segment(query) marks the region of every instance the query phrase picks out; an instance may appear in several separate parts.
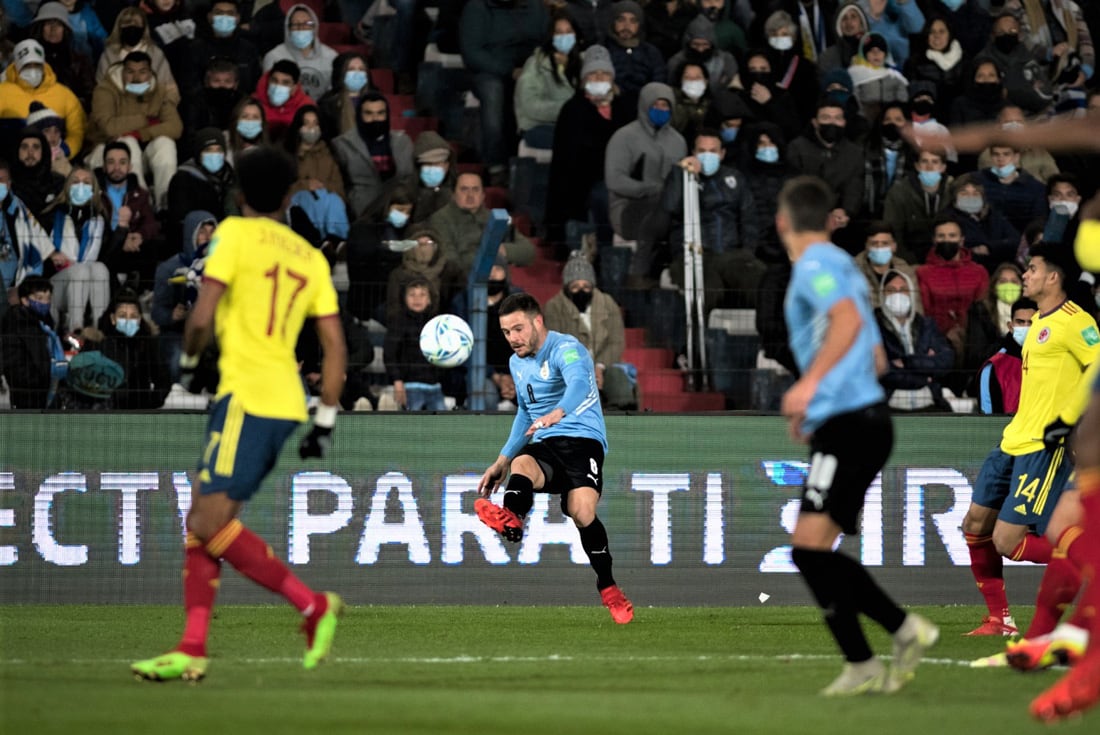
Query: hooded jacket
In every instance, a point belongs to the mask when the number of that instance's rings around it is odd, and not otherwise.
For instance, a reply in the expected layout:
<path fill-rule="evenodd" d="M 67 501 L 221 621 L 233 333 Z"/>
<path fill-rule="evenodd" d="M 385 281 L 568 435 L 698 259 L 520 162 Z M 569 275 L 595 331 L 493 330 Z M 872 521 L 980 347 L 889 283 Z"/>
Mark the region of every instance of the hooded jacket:
<path fill-rule="evenodd" d="M 287 59 L 297 64 L 301 72 L 299 83 L 305 94 L 315 100 L 319 98 L 330 89 L 333 62 L 337 55 L 337 51 L 319 41 L 320 21 L 308 5 L 296 4 L 286 11 L 284 25 L 284 42 L 272 49 L 264 56 L 262 65 L 266 75 L 277 61 Z M 299 50 L 290 40 L 290 18 L 298 9 L 308 13 L 314 25 L 314 34 L 313 43 L 304 50 Z M 265 90 L 267 85 L 262 80 L 258 89 Z"/>
<path fill-rule="evenodd" d="M 340 165 L 344 177 L 348 203 L 353 219 L 360 217 L 379 201 L 385 192 L 384 182 L 374 163 L 366 141 L 356 126 L 332 140 L 332 151 Z M 413 156 L 413 143 L 403 131 L 390 129 L 388 133 L 391 152 L 395 168 L 394 181 L 415 174 L 416 168 Z M 386 122 L 391 121 L 388 101 L 386 107 Z"/>
<path fill-rule="evenodd" d="M 138 96 L 125 91 L 122 79 L 123 64 L 115 64 L 94 89 L 92 107 L 92 123 L 88 138 L 94 143 L 101 143 L 130 134 L 135 134 L 143 144 L 162 136 L 177 141 L 182 134 L 182 122 L 171 94 L 160 85 L 155 74 L 150 78 L 151 87 L 145 94 Z"/>
<path fill-rule="evenodd" d="M 75 158 L 80 152 L 85 139 L 86 117 L 83 107 L 74 93 L 58 81 L 56 75 L 48 63 L 43 65 L 43 79 L 38 87 L 32 87 L 18 75 L 14 64 L 9 64 L 0 83 L 0 131 L 21 129 L 24 125 L 32 102 L 37 101 L 60 115 L 65 121 L 65 142 L 69 148 L 69 159 Z M 47 144 L 44 149 L 48 161 L 50 148 Z"/>
<path fill-rule="evenodd" d="M 44 209 L 60 192 L 66 179 L 52 170 L 49 144 L 41 131 L 30 127 L 22 129 L 15 141 L 16 148 L 26 139 L 32 137 L 39 141 L 43 154 L 38 163 L 31 167 L 26 167 L 17 155 L 10 161 L 12 182 L 11 189 L 24 203 L 32 214 L 41 222 Z"/>
<path fill-rule="evenodd" d="M 787 179 L 794 175 L 787 162 L 787 142 L 779 126 L 769 122 L 761 122 L 743 126 L 739 139 L 743 152 L 742 156 L 743 164 L 738 167 L 745 172 L 752 193 L 755 207 L 755 218 L 758 228 L 758 242 L 755 248 L 755 255 L 765 263 L 789 267 L 789 257 L 779 240 L 774 225 L 779 193 Z M 756 150 L 760 139 L 765 133 L 778 148 L 778 162 L 768 163 L 756 159 Z"/>
<path fill-rule="evenodd" d="M 605 179 L 610 195 L 610 207 L 612 211 L 624 209 L 630 201 L 658 196 L 663 189 L 665 177 L 687 154 L 687 147 L 682 135 L 669 124 L 656 128 L 649 119 L 648 110 L 658 99 L 664 99 L 674 106 L 675 95 L 668 85 L 650 82 L 640 92 L 637 108 L 637 119 L 616 131 L 608 143 L 605 160 Z"/>
<path fill-rule="evenodd" d="M 848 69 L 858 52 L 863 33 L 851 39 L 842 33 L 841 16 L 853 12 L 858 14 L 863 20 L 864 29 L 871 27 L 866 15 L 856 0 L 849 0 L 840 5 L 834 16 L 832 29 L 835 34 L 835 43 L 831 44 L 821 55 L 818 60 L 818 74 L 822 78 L 829 72 L 839 68 Z"/>
<path fill-rule="evenodd" d="M 916 313 L 914 303 L 917 297 L 912 280 L 901 271 L 887 272 L 878 290 L 880 301 L 884 301 L 885 281 L 893 278 L 895 273 L 900 273 L 909 286 L 910 308 L 904 320 L 897 318 L 884 307 L 876 308 L 875 313 L 889 365 L 887 372 L 880 377 L 880 381 L 889 394 L 898 389 L 910 390 L 931 387 L 934 396 L 940 395 L 939 382 L 954 364 L 954 350 L 931 318 Z M 901 368 L 893 363 L 899 360 L 904 364 Z"/>
<path fill-rule="evenodd" d="M 854 257 L 857 268 L 864 274 L 868 281 L 872 304 L 872 308 L 876 309 L 882 306 L 882 289 L 884 277 L 895 272 L 904 275 L 909 282 L 912 291 L 912 286 L 917 282 L 914 268 L 903 259 L 895 255 L 882 275 L 875 271 L 869 257 L 866 248 Z M 913 312 L 923 314 L 923 302 L 913 294 Z"/>
<path fill-rule="evenodd" d="M 647 84 L 653 82 L 666 82 L 668 78 L 667 66 L 664 57 L 658 48 L 644 39 L 646 26 L 645 15 L 640 6 L 632 0 L 621 0 L 612 6 L 611 18 L 607 40 L 607 47 L 615 72 L 615 82 L 623 94 L 632 97 L 637 94 Z M 632 46 L 622 46 L 614 33 L 614 19 L 624 12 L 635 14 L 639 22 L 639 34 Z"/>
<path fill-rule="evenodd" d="M 195 210 L 187 214 L 182 226 L 181 249 L 179 253 L 161 262 L 156 268 L 151 316 L 154 323 L 158 325 L 162 331 L 182 332 L 185 319 L 177 322 L 172 319 L 172 313 L 176 305 L 187 302 L 187 285 L 171 283 L 169 279 L 179 275 L 186 276 L 194 263 L 197 245 L 196 240 L 199 228 L 203 224 L 208 222 L 216 225 L 219 220 L 209 211 Z"/>
<path fill-rule="evenodd" d="M 689 61 L 696 63 L 702 62 L 709 76 L 709 86 L 714 90 L 725 89 L 738 73 L 738 63 L 730 52 L 721 50 L 718 45 L 714 24 L 701 13 L 689 23 L 683 35 L 683 47 L 667 62 L 668 78 L 676 83 L 680 67 Z M 712 53 L 705 60 L 697 58 L 690 48 L 690 41 L 698 38 L 706 39 L 711 45 Z"/>
<path fill-rule="evenodd" d="M 260 102 L 265 114 L 265 129 L 270 139 L 275 140 L 282 138 L 299 108 L 305 105 L 315 105 L 314 101 L 306 92 L 301 82 L 294 86 L 288 99 L 283 105 L 276 107 L 271 103 L 268 94 L 268 87 L 271 73 L 269 69 L 263 73 L 253 94 L 254 98 Z"/>
<path fill-rule="evenodd" d="M 957 327 L 966 328 L 968 309 L 974 301 L 984 298 L 988 288 L 989 275 L 984 268 L 973 261 L 968 247 L 959 247 L 959 258 L 947 261 L 933 248 L 928 254 L 925 264 L 917 268 L 917 277 L 926 314 L 933 319 L 943 334 L 948 334 Z"/>
<path fill-rule="evenodd" d="M 124 49 L 121 42 L 118 22 L 117 19 L 114 28 L 108 39 L 96 67 L 95 80 L 98 85 L 116 64 L 120 64 L 129 53 L 140 51 L 149 55 L 153 73 L 159 83 L 169 93 L 169 97 L 178 103 L 181 98 L 179 86 L 174 76 L 173 71 L 164 53 L 151 37 L 148 24 L 144 27 L 143 37 L 136 47 Z"/>

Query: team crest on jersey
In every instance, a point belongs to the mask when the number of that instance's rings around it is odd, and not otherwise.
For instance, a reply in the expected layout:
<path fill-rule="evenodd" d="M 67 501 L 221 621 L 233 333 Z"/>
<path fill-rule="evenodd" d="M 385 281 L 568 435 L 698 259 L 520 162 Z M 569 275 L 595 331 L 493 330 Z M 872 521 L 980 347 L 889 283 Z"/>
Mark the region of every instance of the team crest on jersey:
<path fill-rule="evenodd" d="M 1051 335 L 1050 327 L 1044 327 L 1039 333 L 1037 337 L 1037 342 L 1040 344 L 1047 342 Z"/>
<path fill-rule="evenodd" d="M 539 370 L 539 374 L 541 379 L 545 380 L 549 379 L 550 375 L 550 370 L 549 366 L 548 361 L 544 361 L 541 366 Z"/>
<path fill-rule="evenodd" d="M 731 175 L 725 177 L 724 181 L 728 188 L 735 189 L 737 185 L 736 177 Z"/>

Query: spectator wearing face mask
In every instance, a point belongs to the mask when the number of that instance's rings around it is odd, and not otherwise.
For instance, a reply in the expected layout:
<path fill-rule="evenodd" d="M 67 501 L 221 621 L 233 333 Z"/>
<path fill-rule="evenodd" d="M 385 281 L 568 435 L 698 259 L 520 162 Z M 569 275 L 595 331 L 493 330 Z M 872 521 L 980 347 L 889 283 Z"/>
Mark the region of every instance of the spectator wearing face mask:
<path fill-rule="evenodd" d="M 816 64 L 806 54 L 805 36 L 800 38 L 800 29 L 790 14 L 781 10 L 770 14 L 765 23 L 765 35 L 768 47 L 766 51 L 777 87 L 787 91 L 795 103 L 800 120 L 804 121 L 813 116 L 819 81 L 819 76 Z"/>
<path fill-rule="evenodd" d="M 321 115 L 321 124 L 325 140 L 331 140 L 355 127 L 356 103 L 360 96 L 370 90 L 369 67 L 366 56 L 359 52 L 349 51 L 338 55 L 333 62 L 331 87 L 317 102 Z"/>
<path fill-rule="evenodd" d="M 349 281 L 347 308 L 354 317 L 363 323 L 372 319 L 381 324 L 385 322 L 387 284 L 391 274 L 402 262 L 403 256 L 399 243 L 408 239 L 408 235 L 419 227 L 412 222 L 416 217 L 416 191 L 409 181 L 405 180 L 394 185 L 390 192 L 384 196 L 378 210 L 353 222 L 348 236 L 346 257 Z"/>
<path fill-rule="evenodd" d="M 963 356 L 962 367 L 971 377 L 998 348 L 1005 334 L 1005 324 L 1012 319 L 1011 306 L 1022 296 L 1022 270 L 1014 263 L 1001 263 L 994 270 L 985 296 L 971 304 L 967 320 L 968 326 Z"/>
<path fill-rule="evenodd" d="M 729 6 L 734 4 L 734 0 L 701 0 L 699 4 L 700 14 L 714 24 L 715 43 L 717 48 L 731 53 L 736 58 L 742 54 L 748 47 L 745 33 L 735 20 Z"/>
<path fill-rule="evenodd" d="M 47 62 L 43 46 L 33 39 L 27 39 L 16 45 L 13 52 L 13 60 L 4 72 L 0 86 L 0 132 L 14 133 L 21 129 L 31 112 L 30 107 L 32 103 L 37 102 L 54 111 L 64 120 L 64 142 L 68 149 L 70 159 L 80 153 L 85 138 L 86 116 L 80 101 L 70 89 L 59 82 L 53 70 Z"/>
<path fill-rule="evenodd" d="M 1042 182 L 1020 167 L 1020 150 L 1012 146 L 998 145 L 990 148 L 991 167 L 979 171 L 983 183 L 986 200 L 990 206 L 1004 215 L 1014 229 L 1022 232 L 1032 220 L 1045 217 L 1049 208 L 1044 200 L 1045 188 Z"/>
<path fill-rule="evenodd" d="M 580 40 L 568 14 L 559 10 L 551 15 L 549 32 L 540 45 L 526 60 L 516 82 L 514 108 L 518 129 L 527 145 L 534 148 L 552 149 L 554 127 L 562 106 L 572 97 L 577 87 L 582 63 Z"/>
<path fill-rule="evenodd" d="M 206 15 L 196 19 L 199 23 L 198 32 L 193 47 L 194 67 L 190 74 L 181 71 L 181 76 L 188 78 L 187 88 L 192 89 L 200 84 L 200 75 L 207 72 L 213 60 L 218 59 L 226 60 L 236 66 L 239 89 L 246 92 L 254 89 L 262 71 L 259 60 L 262 55 L 252 41 L 243 35 L 241 27 L 240 0 L 213 0 Z"/>
<path fill-rule="evenodd" d="M 125 410 L 134 409 L 155 409 L 162 406 L 171 386 L 166 369 L 159 357 L 156 339 L 143 316 L 137 295 L 130 291 L 123 291 L 115 298 L 112 306 L 99 321 L 99 330 L 104 336 L 100 349 L 104 356 L 120 365 L 124 370 L 125 382 L 112 393 L 111 403 L 113 408 Z"/>
<path fill-rule="evenodd" d="M 963 243 L 962 234 L 957 222 L 947 219 L 938 221 L 934 229 L 934 245 L 925 262 L 916 272 L 925 313 L 935 321 L 940 330 L 948 339 L 957 353 L 962 354 L 965 342 L 969 309 L 974 302 L 984 297 L 988 289 L 989 275 L 985 269 L 971 260 L 969 249 Z"/>
<path fill-rule="evenodd" d="M 266 54 L 263 60 L 263 69 L 270 72 L 279 61 L 292 61 L 300 71 L 300 84 L 304 93 L 313 100 L 318 99 L 330 89 L 333 63 L 337 55 L 335 50 L 319 41 L 317 34 L 321 23 L 310 7 L 304 4 L 296 4 L 289 9 L 285 18 L 284 41 Z"/>
<path fill-rule="evenodd" d="M 1047 109 L 1053 101 L 1053 90 L 1045 66 L 1035 59 L 1020 39 L 1020 23 L 1014 16 L 1004 13 L 995 19 L 988 44 L 980 53 L 978 59 L 988 58 L 995 62 L 1003 72 L 1003 80 L 1007 101 L 1019 106 L 1030 114 L 1037 114 Z"/>
<path fill-rule="evenodd" d="M 987 358 L 975 378 L 975 390 L 978 400 L 978 410 L 984 415 L 1012 415 L 1017 411 L 1022 380 L 1022 344 L 1029 330 L 1038 307 L 1035 302 L 1027 298 L 1020 298 L 1010 306 L 1011 316 L 1004 324 L 1007 329 L 996 352 Z"/>
<path fill-rule="evenodd" d="M 668 60 L 668 73 L 670 79 L 676 79 L 685 64 L 695 64 L 704 68 L 709 86 L 715 90 L 723 89 L 729 86 L 738 72 L 737 62 L 731 53 L 718 48 L 714 25 L 706 16 L 700 14 L 690 22 L 684 34 L 683 48 Z"/>
<path fill-rule="evenodd" d="M 182 164 L 170 182 L 168 200 L 169 204 L 166 230 L 175 251 L 185 250 L 185 242 L 178 239 L 185 220 L 190 213 L 198 211 L 210 212 L 213 218 L 219 221 L 232 212 L 227 208 L 237 206 L 229 200 L 236 185 L 235 171 L 228 161 L 225 138 L 222 132 L 215 128 L 202 128 L 195 135 L 195 145 L 192 157 Z"/>
<path fill-rule="evenodd" d="M 990 269 L 997 263 L 1010 262 L 1014 259 L 1021 235 L 1000 211 L 990 206 L 986 198 L 984 182 L 980 174 L 970 173 L 955 180 L 953 201 L 947 212 L 960 229 L 960 246 L 964 241 L 967 251 L 978 262 Z M 936 223 L 935 230 L 940 229 L 941 223 Z"/>
<path fill-rule="evenodd" d="M 353 218 L 358 218 L 370 212 L 372 208 L 385 193 L 388 182 L 409 176 L 414 172 L 413 143 L 403 131 L 391 130 L 389 104 L 381 93 L 370 92 L 359 98 L 357 105 L 357 126 L 333 140 L 333 149 L 344 176 L 348 204 Z"/>
<path fill-rule="evenodd" d="M 613 65 L 615 82 L 622 94 L 629 100 L 635 100 L 644 86 L 653 82 L 665 82 L 668 78 L 666 61 L 660 50 L 645 39 L 645 15 L 640 5 L 633 0 L 618 0 L 612 7 L 611 31 L 607 39 L 607 48 Z"/>
<path fill-rule="evenodd" d="M 1006 105 L 1003 80 L 1004 76 L 1002 68 L 992 58 L 982 58 L 974 61 L 972 74 L 965 86 L 965 93 L 955 98 L 951 105 L 950 126 L 995 121 L 1002 108 Z"/>
<path fill-rule="evenodd" d="M 898 271 L 890 271 L 884 276 L 880 290 L 882 306 L 874 310 L 888 364 L 887 371 L 880 376 L 880 381 L 888 394 L 890 406 L 896 410 L 917 410 L 934 407 L 951 410 L 943 395 L 942 381 L 953 366 L 955 355 L 954 349 L 932 319 L 916 312 L 914 285 L 909 277 Z"/>
<path fill-rule="evenodd" d="M 78 52 L 74 44 L 73 31 L 69 18 L 69 13 L 61 3 L 50 1 L 40 5 L 30 29 L 30 37 L 39 42 L 45 51 L 46 62 L 53 70 L 59 82 L 70 89 L 80 101 L 85 110 L 90 106 L 92 93 L 95 83 L 95 65 L 90 55 Z"/>
<path fill-rule="evenodd" d="M 146 15 L 138 7 L 129 7 L 123 9 L 116 18 L 113 30 L 107 39 L 104 51 L 97 64 L 95 82 L 101 83 L 114 65 L 120 63 L 131 53 L 140 51 L 146 53 L 149 57 L 152 70 L 157 82 L 174 102 L 178 103 L 181 97 L 179 87 L 167 58 L 161 48 L 154 43 L 148 28 Z"/>
<path fill-rule="evenodd" d="M 43 277 L 31 276 L 23 280 L 18 286 L 18 302 L 0 316 L 0 366 L 10 390 L 12 409 L 43 409 L 49 407 L 59 381 L 65 377 L 66 369 L 64 354 L 51 313 L 53 285 Z"/>
<path fill-rule="evenodd" d="M 883 278 L 890 272 L 903 273 L 911 283 L 916 283 L 916 274 L 912 266 L 897 254 L 897 245 L 892 226 L 882 220 L 869 223 L 866 232 L 865 248 L 855 257 L 857 267 L 867 277 L 873 308 L 881 308 L 881 289 Z M 923 303 L 917 299 L 913 307 L 917 313 L 923 313 Z"/>
<path fill-rule="evenodd" d="M 1021 145 L 1018 149 L 1020 154 L 1020 159 L 1017 166 L 1044 183 L 1060 171 L 1058 164 L 1052 155 L 1046 149 Z M 1010 104 L 1003 107 L 996 120 L 1004 130 L 1014 130 L 1022 128 L 1027 123 L 1027 119 L 1022 108 Z M 979 156 L 977 168 L 981 170 L 993 167 L 990 148 L 986 148 Z"/>
<path fill-rule="evenodd" d="M 698 130 L 702 128 L 712 103 L 712 98 L 707 79 L 706 68 L 694 63 L 686 63 L 673 77 L 681 82 L 676 94 L 676 102 L 670 124 L 684 136 L 686 140 L 693 140 Z"/>
<path fill-rule="evenodd" d="M 177 254 L 160 263 L 156 268 L 151 315 L 153 322 L 158 328 L 159 353 L 161 362 L 168 369 L 171 382 L 179 382 L 179 358 L 181 353 L 183 328 L 188 315 L 196 300 L 198 295 L 207 248 L 218 221 L 210 211 L 197 210 L 189 213 L 182 224 L 181 248 Z"/>
<path fill-rule="evenodd" d="M 301 70 L 292 60 L 282 59 L 275 62 L 271 68 L 262 75 L 254 93 L 254 98 L 259 101 L 264 111 L 264 131 L 271 141 L 276 142 L 281 140 L 299 108 L 306 105 L 315 105 L 313 99 L 306 91 L 301 82 Z"/>
<path fill-rule="evenodd" d="M 904 172 L 888 191 L 884 204 L 883 219 L 892 226 L 900 248 L 912 262 L 922 262 L 932 243 L 933 222 L 952 205 L 953 178 L 946 174 L 946 162 L 942 154 L 928 150 L 920 150 L 916 157 L 914 170 Z"/>
<path fill-rule="evenodd" d="M 404 185 L 415 192 L 413 222 L 418 223 L 426 220 L 450 202 L 457 177 L 457 166 L 455 154 L 447 141 L 434 131 L 423 131 L 417 138 L 413 150 L 416 167 L 415 181 L 411 175 L 403 180 Z"/>

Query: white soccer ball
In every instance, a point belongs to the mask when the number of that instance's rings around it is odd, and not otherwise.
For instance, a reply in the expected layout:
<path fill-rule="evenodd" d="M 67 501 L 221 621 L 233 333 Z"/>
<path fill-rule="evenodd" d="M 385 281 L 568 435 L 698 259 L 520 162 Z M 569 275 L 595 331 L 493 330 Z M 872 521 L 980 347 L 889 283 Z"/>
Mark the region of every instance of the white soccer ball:
<path fill-rule="evenodd" d="M 472 331 L 468 323 L 456 315 L 444 314 L 433 318 L 425 324 L 420 335 L 420 348 L 425 358 L 433 365 L 444 368 L 451 368 L 459 366 L 466 362 L 472 351 L 474 341 Z"/>

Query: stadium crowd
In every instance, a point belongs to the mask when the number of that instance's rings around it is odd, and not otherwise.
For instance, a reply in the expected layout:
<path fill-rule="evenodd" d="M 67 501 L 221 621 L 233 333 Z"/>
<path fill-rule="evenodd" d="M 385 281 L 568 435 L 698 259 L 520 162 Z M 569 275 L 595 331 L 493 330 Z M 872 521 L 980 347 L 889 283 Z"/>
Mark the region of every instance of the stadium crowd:
<path fill-rule="evenodd" d="M 516 216 L 490 276 L 487 386 L 503 409 L 513 406 L 507 344 L 496 338 L 494 305 L 514 290 L 517 268 L 544 281 L 555 328 L 577 335 L 593 352 L 607 407 L 637 406 L 633 366 L 623 364 L 623 305 L 634 325 L 667 315 L 657 294 L 683 284 L 683 168 L 698 177 L 707 308 L 753 308 L 763 354 L 794 373 L 781 313 L 790 264 L 774 228 L 776 197 L 784 182 L 800 173 L 822 177 L 836 194 L 829 228 L 867 277 L 891 364 L 882 380 L 896 410 L 950 409 L 949 398 L 969 395 L 984 412 L 1011 412 L 1019 386 L 1019 346 L 1033 305 L 1021 300 L 1021 274 L 1038 242 L 1072 247 L 1079 205 L 1100 190 L 1100 156 L 994 146 L 979 155 L 913 149 L 904 133 L 985 121 L 1011 127 L 1060 115 L 1100 115 L 1091 28 L 1100 28 L 1100 4 L 1053 0 L 551 0 L 3 0 L 0 22 L 0 278 L 8 298 L 0 300 L 0 365 L 12 408 L 155 408 L 165 404 L 177 376 L 182 325 L 201 285 L 203 260 L 218 222 L 240 212 L 234 167 L 256 145 L 278 145 L 298 162 L 287 223 L 328 256 L 339 281 L 350 359 L 344 409 L 439 407 L 466 400 L 465 376 L 428 366 L 415 347 L 420 325 L 437 312 L 467 313 L 466 283 L 490 208 L 511 202 Z M 1089 314 L 1097 310 L 1092 274 L 1072 273 L 1069 297 Z M 318 392 L 318 345 L 305 338 L 299 348 L 303 382 Z M 207 355 L 204 386 L 213 390 L 215 355 Z"/>

